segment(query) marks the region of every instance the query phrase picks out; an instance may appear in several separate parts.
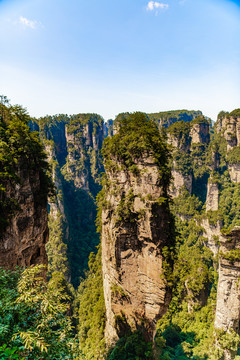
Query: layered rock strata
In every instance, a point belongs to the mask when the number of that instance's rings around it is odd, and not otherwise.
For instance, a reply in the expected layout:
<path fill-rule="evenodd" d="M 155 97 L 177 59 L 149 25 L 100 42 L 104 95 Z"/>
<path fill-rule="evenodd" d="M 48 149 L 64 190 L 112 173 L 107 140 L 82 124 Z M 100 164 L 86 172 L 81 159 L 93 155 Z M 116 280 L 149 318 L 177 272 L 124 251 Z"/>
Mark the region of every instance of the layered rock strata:
<path fill-rule="evenodd" d="M 103 190 L 101 194 L 102 220 L 102 259 L 103 281 L 106 312 L 106 327 L 105 332 L 107 344 L 111 344 L 131 330 L 142 329 L 147 340 L 153 340 L 157 320 L 165 313 L 171 298 L 171 292 L 167 284 L 167 275 L 171 270 L 174 245 L 174 224 L 169 209 L 168 189 L 170 180 L 170 170 L 167 163 L 168 155 L 168 150 L 159 133 L 157 126 L 142 113 L 136 113 L 118 122 L 118 133 L 111 138 L 106 139 L 103 149 L 104 162 L 106 173 Z"/>
<path fill-rule="evenodd" d="M 47 199 L 47 195 L 43 195 L 44 191 L 42 187 L 40 171 L 29 169 L 25 161 L 23 162 L 20 160 L 18 164 L 18 169 L 17 174 L 20 180 L 19 184 L 14 185 L 9 183 L 6 188 L 6 198 L 14 198 L 17 204 L 17 209 L 9 220 L 7 227 L 0 236 L 0 267 L 14 268 L 16 266 L 26 267 L 37 264 L 47 264 L 47 259 L 45 245 L 48 239 Z"/>
<path fill-rule="evenodd" d="M 142 174 L 140 178 L 127 171 L 122 170 L 112 175 L 108 174 L 111 185 L 106 200 L 109 204 L 109 208 L 103 210 L 102 217 L 103 221 L 102 230 L 102 254 L 104 291 L 107 315 L 106 332 L 106 338 L 110 343 L 123 334 L 126 328 L 137 328 L 144 325 L 151 339 L 157 321 L 165 312 L 170 300 L 170 294 L 163 276 L 163 263 L 162 248 L 167 242 L 169 227 L 169 219 L 164 203 L 160 206 L 159 201 L 164 194 L 159 184 L 159 172 L 152 157 L 144 157 L 137 165 Z M 131 213 L 128 220 L 120 221 L 119 204 L 125 200 L 127 207 L 131 207 Z"/>

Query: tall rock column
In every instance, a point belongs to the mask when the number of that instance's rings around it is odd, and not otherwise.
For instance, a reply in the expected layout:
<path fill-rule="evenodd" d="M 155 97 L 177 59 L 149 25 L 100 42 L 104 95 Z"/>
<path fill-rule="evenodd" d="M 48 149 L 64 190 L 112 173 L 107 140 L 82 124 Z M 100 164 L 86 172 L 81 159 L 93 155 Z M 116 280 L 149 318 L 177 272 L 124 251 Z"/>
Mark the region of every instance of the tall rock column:
<path fill-rule="evenodd" d="M 226 157 L 230 177 L 232 182 L 236 183 L 240 183 L 240 123 L 240 109 L 234 109 L 230 114 L 222 112 L 219 114 L 218 119 L 216 125 L 216 132 L 219 134 L 225 139 L 226 143 L 227 156 Z"/>
<path fill-rule="evenodd" d="M 171 298 L 171 293 L 166 281 L 166 274 L 171 268 L 171 256 L 174 244 L 174 224 L 169 211 L 167 190 L 169 185 L 170 171 L 167 165 L 168 153 L 155 124 L 151 122 L 141 113 L 136 113 L 118 124 L 119 132 L 111 138 L 107 138 L 103 150 L 106 173 L 105 184 L 102 192 L 100 201 L 102 205 L 102 259 L 104 291 L 106 310 L 106 340 L 110 344 L 125 334 L 127 330 L 144 329 L 146 338 L 152 340 L 157 320 L 165 313 Z"/>
<path fill-rule="evenodd" d="M 190 130 L 190 122 L 186 123 L 182 121 L 173 123 L 168 129 L 167 138 L 168 143 L 172 149 L 173 160 L 172 169 L 172 183 L 170 189 L 170 195 L 175 198 L 179 196 L 183 187 L 187 189 L 190 194 L 192 193 L 192 186 L 193 178 L 191 169 L 190 164 L 186 163 L 186 159 L 190 159 L 190 147 L 191 143 Z"/>
<path fill-rule="evenodd" d="M 97 186 L 99 174 L 103 171 L 100 152 L 104 136 L 103 133 L 103 120 L 99 115 L 93 114 L 79 114 L 72 117 L 70 123 L 66 125 L 66 132 L 67 150 L 68 154 L 66 159 L 65 172 L 67 175 L 68 180 L 73 180 L 76 188 L 80 188 L 91 193 L 95 196 L 99 189 L 98 184 Z"/>
<path fill-rule="evenodd" d="M 223 333 L 239 334 L 240 308 L 240 287 L 239 283 L 240 275 L 240 227 L 236 227 L 226 236 L 222 236 L 220 242 L 219 272 L 219 276 L 217 294 L 216 314 L 215 319 L 215 328 L 219 330 Z M 226 346 L 226 339 L 223 347 L 220 335 L 217 345 L 220 349 L 223 348 L 223 355 L 222 359 L 227 360 L 233 359 L 237 352 L 236 348 L 231 350 L 231 346 Z"/>
<path fill-rule="evenodd" d="M 218 210 L 219 202 L 219 192 L 218 183 L 213 181 L 214 180 L 210 178 L 208 181 L 207 190 L 206 207 L 206 211 L 216 211 Z"/>

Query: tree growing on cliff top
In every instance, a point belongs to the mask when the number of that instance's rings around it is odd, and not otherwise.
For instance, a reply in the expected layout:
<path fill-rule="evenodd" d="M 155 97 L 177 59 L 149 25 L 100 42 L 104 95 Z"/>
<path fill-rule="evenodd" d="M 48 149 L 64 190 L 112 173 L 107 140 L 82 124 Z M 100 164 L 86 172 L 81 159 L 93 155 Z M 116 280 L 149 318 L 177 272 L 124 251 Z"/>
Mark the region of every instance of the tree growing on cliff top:
<path fill-rule="evenodd" d="M 160 134 L 156 124 L 154 121 L 149 119 L 145 113 L 138 112 L 131 114 L 127 117 L 123 117 L 117 120 L 115 125 L 118 131 L 113 137 L 105 139 L 102 151 L 104 158 L 104 163 L 106 171 L 110 169 L 113 164 L 113 160 L 114 158 L 131 171 L 132 170 L 137 172 L 135 161 L 143 156 L 152 156 L 154 159 L 161 173 L 161 185 L 166 191 L 170 183 L 171 175 L 171 170 L 168 164 L 170 154 L 168 150 L 167 145 L 163 138 Z"/>
<path fill-rule="evenodd" d="M 42 192 L 40 195 L 41 199 L 47 200 L 47 194 L 53 190 L 52 182 L 47 174 L 48 168 L 48 164 L 46 161 L 46 155 L 36 133 L 29 130 L 28 123 L 30 118 L 25 109 L 18 105 L 11 106 L 5 98 L 3 102 L 0 103 L 0 229 L 3 231 L 10 217 L 18 207 L 18 205 L 15 200 L 6 195 L 6 188 L 15 184 L 20 183 L 19 172 L 19 163 L 24 164 L 25 169 L 31 172 L 37 171 L 39 174 Z"/>

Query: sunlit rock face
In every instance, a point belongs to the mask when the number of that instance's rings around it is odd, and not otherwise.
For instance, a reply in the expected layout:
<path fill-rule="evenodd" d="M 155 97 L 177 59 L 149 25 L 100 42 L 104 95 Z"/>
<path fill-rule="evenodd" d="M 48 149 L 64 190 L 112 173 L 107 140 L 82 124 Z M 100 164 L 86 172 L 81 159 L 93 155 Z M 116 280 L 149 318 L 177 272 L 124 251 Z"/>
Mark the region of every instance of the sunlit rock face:
<path fill-rule="evenodd" d="M 240 227 L 236 227 L 226 236 L 222 236 L 220 240 L 219 275 L 217 294 L 217 298 L 215 322 L 215 328 L 227 332 L 235 332 L 239 334 L 240 308 L 240 289 L 239 285 L 240 273 Z M 236 352 L 228 350 L 224 350 L 224 360 L 233 359 L 236 354 Z"/>
<path fill-rule="evenodd" d="M 196 144 L 198 143 L 203 144 L 207 143 L 208 144 L 210 140 L 209 127 L 209 125 L 210 124 L 202 122 L 204 123 L 199 123 L 193 124 L 192 129 L 191 127 L 190 135 L 192 139 L 191 142 L 192 144 Z"/>
<path fill-rule="evenodd" d="M 227 149 L 228 151 L 232 149 L 233 147 L 238 146 L 240 145 L 240 117 L 238 116 L 233 116 L 227 115 L 217 120 L 216 129 L 217 132 L 222 134 L 225 139 L 226 139 L 227 143 Z"/>
<path fill-rule="evenodd" d="M 232 182 L 237 183 L 239 183 L 240 181 L 240 164 L 238 163 L 234 164 L 228 165 L 229 174 Z"/>
<path fill-rule="evenodd" d="M 206 211 L 211 211 L 209 210 L 216 211 L 217 211 L 219 206 L 219 188 L 217 183 L 211 180 L 211 177 L 208 182 L 207 189 L 206 207 Z"/>
<path fill-rule="evenodd" d="M 125 334 L 128 329 L 133 329 L 143 328 L 147 339 L 152 339 L 157 321 L 166 311 L 172 295 L 166 284 L 163 273 L 163 261 L 162 248 L 168 244 L 170 225 L 169 212 L 167 208 L 165 194 L 160 184 L 160 174 L 152 156 L 141 157 L 137 164 L 141 176 L 137 176 L 125 169 L 120 169 L 111 173 L 107 173 L 109 188 L 106 198 L 107 206 L 102 213 L 102 257 L 104 290 L 106 309 L 106 339 L 108 343 L 112 343 Z M 130 210 L 129 214 L 123 215 L 120 208 L 126 206 Z"/>
<path fill-rule="evenodd" d="M 183 187 L 187 189 L 187 190 L 191 195 L 192 191 L 192 174 L 184 175 L 179 171 L 178 171 L 173 168 L 172 172 L 172 176 L 173 178 L 169 193 L 172 197 L 178 197 L 180 194 Z"/>

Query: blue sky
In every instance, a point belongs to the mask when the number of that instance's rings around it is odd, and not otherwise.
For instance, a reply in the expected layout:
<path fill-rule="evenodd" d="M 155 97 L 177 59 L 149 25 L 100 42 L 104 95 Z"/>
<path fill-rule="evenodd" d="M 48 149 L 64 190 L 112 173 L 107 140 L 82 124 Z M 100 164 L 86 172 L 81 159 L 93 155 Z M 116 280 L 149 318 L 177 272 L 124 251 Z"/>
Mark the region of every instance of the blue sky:
<path fill-rule="evenodd" d="M 0 0 L 0 92 L 8 97 L 12 103 L 19 103 L 28 109 L 30 115 L 38 117 L 46 114 L 90 112 L 100 113 L 105 119 L 111 118 L 123 111 L 136 111 L 155 112 L 176 109 L 189 109 L 202 110 L 204 114 L 215 120 L 219 111 L 223 110 L 230 111 L 240 106 L 240 1 L 220 0 L 161 0 L 157 1 L 139 0 Z"/>

